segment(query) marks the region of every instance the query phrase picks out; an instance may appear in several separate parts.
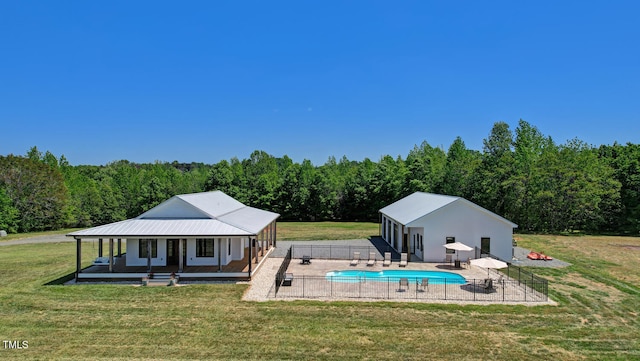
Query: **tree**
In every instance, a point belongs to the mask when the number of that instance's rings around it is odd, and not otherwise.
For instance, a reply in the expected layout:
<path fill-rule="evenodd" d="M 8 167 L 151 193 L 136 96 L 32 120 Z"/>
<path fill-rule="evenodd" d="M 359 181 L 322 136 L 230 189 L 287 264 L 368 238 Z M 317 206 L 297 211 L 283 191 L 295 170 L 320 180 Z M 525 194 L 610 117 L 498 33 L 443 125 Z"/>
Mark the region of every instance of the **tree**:
<path fill-rule="evenodd" d="M 0 187 L 0 230 L 4 230 L 9 233 L 16 233 L 18 230 L 18 210 L 14 207 L 12 202 L 5 192 L 4 188 Z"/>
<path fill-rule="evenodd" d="M 443 194 L 463 197 L 469 199 L 472 195 L 472 177 L 481 163 L 482 159 L 479 152 L 468 150 L 460 137 L 457 137 L 449 148 L 446 157 L 446 161 L 442 183 L 440 188 Z"/>
<path fill-rule="evenodd" d="M 41 162 L 26 158 L 10 155 L 6 157 L 0 157 L 0 187 L 4 188 L 6 195 L 11 201 L 18 213 L 18 230 L 22 232 L 57 229 L 66 224 L 66 218 L 67 192 L 62 175 L 59 170 L 53 168 Z"/>

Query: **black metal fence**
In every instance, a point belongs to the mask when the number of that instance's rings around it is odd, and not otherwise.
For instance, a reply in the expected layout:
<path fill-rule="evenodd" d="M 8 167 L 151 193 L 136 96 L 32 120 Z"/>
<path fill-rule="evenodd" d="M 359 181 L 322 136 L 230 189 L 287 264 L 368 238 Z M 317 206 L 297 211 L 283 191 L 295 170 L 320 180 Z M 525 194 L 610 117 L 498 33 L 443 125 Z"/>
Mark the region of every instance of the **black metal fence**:
<path fill-rule="evenodd" d="M 290 263 L 292 258 L 292 248 L 290 247 L 287 252 L 282 263 L 277 272 L 275 278 L 275 283 L 274 288 L 275 294 L 277 294 L 285 278 L 286 271 L 289 266 Z"/>
<path fill-rule="evenodd" d="M 512 265 L 511 263 L 504 261 L 508 264 L 507 268 L 497 270 L 497 271 L 514 280 L 532 289 L 545 295 L 548 295 L 548 282 L 547 280 L 536 275 L 529 271 L 518 266 Z M 482 252 L 476 247 L 476 255 L 480 255 L 480 257 L 489 256 L 499 260 L 500 258 L 490 254 Z"/>
<path fill-rule="evenodd" d="M 359 252 L 361 260 L 368 260 L 371 253 L 373 253 L 376 260 L 384 260 L 384 255 L 380 253 L 376 247 L 372 246 L 356 246 L 334 245 L 293 245 L 293 258 L 301 258 L 304 256 L 309 256 L 313 259 L 346 260 L 353 259 L 354 253 Z"/>
<path fill-rule="evenodd" d="M 372 280 L 361 277 L 323 276 L 294 275 L 291 286 L 282 287 L 286 271 L 293 257 L 302 259 L 306 255 L 314 259 L 347 260 L 353 259 L 354 252 L 359 252 L 361 260 L 368 260 L 370 255 L 379 260 L 385 259 L 374 246 L 317 245 L 293 245 L 289 249 L 275 277 L 275 285 L 269 295 L 274 298 L 353 298 L 443 300 L 467 301 L 538 302 L 546 302 L 548 298 L 548 281 L 520 267 L 509 264 L 507 268 L 492 272 L 493 287 L 485 287 L 487 279 L 477 279 L 467 280 L 466 284 L 448 283 L 423 285 L 420 279 L 401 286 L 397 277 L 385 279 Z M 499 258 L 475 248 L 476 257 L 488 257 Z"/>
<path fill-rule="evenodd" d="M 303 298 L 336 299 L 363 298 L 374 299 L 407 300 L 483 301 L 502 302 L 542 302 L 547 301 L 547 294 L 537 291 L 537 289 L 546 289 L 534 281 L 528 282 L 522 282 L 510 279 L 492 279 L 491 286 L 487 284 L 486 279 L 470 279 L 464 284 L 449 282 L 423 284 L 422 280 L 409 280 L 403 283 L 396 277 L 373 280 L 362 277 L 315 276 L 302 275 L 294 277 L 291 286 L 281 287 L 278 291 L 270 293 L 271 298 Z"/>

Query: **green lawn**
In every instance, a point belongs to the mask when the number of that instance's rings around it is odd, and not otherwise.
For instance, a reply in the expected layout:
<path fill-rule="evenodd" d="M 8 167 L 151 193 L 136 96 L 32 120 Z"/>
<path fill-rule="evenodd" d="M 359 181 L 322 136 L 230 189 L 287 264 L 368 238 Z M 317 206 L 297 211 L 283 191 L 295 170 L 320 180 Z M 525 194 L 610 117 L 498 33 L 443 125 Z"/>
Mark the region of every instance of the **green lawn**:
<path fill-rule="evenodd" d="M 371 236 L 379 234 L 379 226 L 377 223 L 355 222 L 277 222 L 277 240 L 317 240 L 358 239 L 365 239 Z"/>
<path fill-rule="evenodd" d="M 225 360 L 276 359 L 405 360 L 446 359 L 475 360 L 621 360 L 640 359 L 639 290 L 640 239 L 627 237 L 600 237 L 520 236 L 519 244 L 572 263 L 571 267 L 550 270 L 536 269 L 536 273 L 550 279 L 550 295 L 559 306 L 454 305 L 381 302 L 330 302 L 302 301 L 242 302 L 241 297 L 247 286 L 231 284 L 191 285 L 183 287 L 139 287 L 116 285 L 44 286 L 47 282 L 73 271 L 75 259 L 74 242 L 0 247 L 0 340 L 28 340 L 28 349 L 14 350 L 0 348 L 0 359 L 105 359 L 218 359 Z M 335 237 L 344 229 L 345 234 L 353 234 L 353 224 L 321 223 Z M 289 224 L 278 224 L 279 234 L 286 233 Z M 370 232 L 370 224 L 357 232 Z M 94 255 L 85 252 L 87 264 Z M 321 239 L 333 238 L 328 234 Z"/>

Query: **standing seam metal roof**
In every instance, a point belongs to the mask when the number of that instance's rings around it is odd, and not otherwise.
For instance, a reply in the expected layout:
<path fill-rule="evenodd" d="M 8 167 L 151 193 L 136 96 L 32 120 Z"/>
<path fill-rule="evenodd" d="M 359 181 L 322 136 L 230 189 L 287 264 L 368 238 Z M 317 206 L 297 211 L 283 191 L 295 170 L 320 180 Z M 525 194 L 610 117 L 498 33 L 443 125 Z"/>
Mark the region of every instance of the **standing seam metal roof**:
<path fill-rule="evenodd" d="M 66 236 L 116 237 L 137 236 L 213 236 L 217 235 L 232 236 L 245 236 L 257 234 L 274 220 L 278 218 L 279 214 L 247 206 L 219 191 L 174 196 L 136 218 L 95 227 L 70 233 Z M 185 201 L 190 206 L 186 207 L 183 203 L 177 200 Z M 184 213 L 184 217 L 179 216 Z"/>
<path fill-rule="evenodd" d="M 461 197 L 435 194 L 422 192 L 416 192 L 391 204 L 379 210 L 382 213 L 404 225 L 406 225 L 415 220 L 428 214 L 432 213 L 457 201 L 463 202 L 479 210 L 513 226 L 517 228 L 516 224 L 480 206 Z"/>

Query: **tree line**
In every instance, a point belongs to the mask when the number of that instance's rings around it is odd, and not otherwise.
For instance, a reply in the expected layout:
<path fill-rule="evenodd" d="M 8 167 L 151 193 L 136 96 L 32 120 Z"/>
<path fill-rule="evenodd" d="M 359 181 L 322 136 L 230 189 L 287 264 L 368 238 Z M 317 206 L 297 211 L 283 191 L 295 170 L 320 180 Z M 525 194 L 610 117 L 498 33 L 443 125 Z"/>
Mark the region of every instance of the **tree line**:
<path fill-rule="evenodd" d="M 526 121 L 521 120 L 513 132 L 505 122 L 496 122 L 484 142 L 482 151 L 468 149 L 460 137 L 456 138 L 446 151 L 425 142 L 409 151 L 406 157 L 385 155 L 376 162 L 369 159 L 358 161 L 330 157 L 324 165 L 315 166 L 308 160 L 297 163 L 287 156 L 275 157 L 263 151 L 255 151 L 246 159 L 231 158 L 214 164 L 166 162 L 139 164 L 123 160 L 101 166 L 85 165 L 71 166 L 64 156 L 57 157 L 49 152 L 42 153 L 35 146 L 24 156 L 0 156 L 0 229 L 15 232 L 94 226 L 135 217 L 174 195 L 213 190 L 220 190 L 248 205 L 280 213 L 281 220 L 308 221 L 336 220 L 378 221 L 378 209 L 416 191 L 461 196 L 518 224 L 520 232 L 557 232 L 574 231 L 637 234 L 640 230 L 640 144 L 590 146 L 577 138 L 559 145 Z"/>

